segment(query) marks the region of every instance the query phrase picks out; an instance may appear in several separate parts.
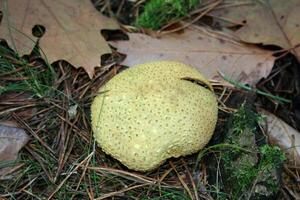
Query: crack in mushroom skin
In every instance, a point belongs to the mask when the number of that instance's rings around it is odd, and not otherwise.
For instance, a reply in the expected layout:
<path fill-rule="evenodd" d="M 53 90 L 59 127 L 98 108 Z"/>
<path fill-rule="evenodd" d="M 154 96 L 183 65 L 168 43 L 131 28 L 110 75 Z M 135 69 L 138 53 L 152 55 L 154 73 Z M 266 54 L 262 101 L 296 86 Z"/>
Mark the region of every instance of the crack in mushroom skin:
<path fill-rule="evenodd" d="M 198 85 L 206 88 L 212 91 L 213 93 L 213 89 L 211 85 L 208 85 L 202 81 L 201 80 L 188 77 L 185 77 L 181 78 L 181 80 L 193 82 L 192 83 L 198 84 Z"/>
<path fill-rule="evenodd" d="M 156 61 L 138 65 L 126 70 L 112 78 L 104 87 L 100 88 L 99 94 L 94 100 L 91 107 L 92 121 L 92 127 L 95 139 L 104 152 L 110 155 L 131 169 L 139 171 L 149 171 L 155 169 L 167 159 L 171 157 L 177 157 L 195 153 L 204 147 L 210 139 L 214 131 L 217 119 L 218 110 L 217 101 L 210 84 L 197 70 L 184 64 L 172 61 Z"/>

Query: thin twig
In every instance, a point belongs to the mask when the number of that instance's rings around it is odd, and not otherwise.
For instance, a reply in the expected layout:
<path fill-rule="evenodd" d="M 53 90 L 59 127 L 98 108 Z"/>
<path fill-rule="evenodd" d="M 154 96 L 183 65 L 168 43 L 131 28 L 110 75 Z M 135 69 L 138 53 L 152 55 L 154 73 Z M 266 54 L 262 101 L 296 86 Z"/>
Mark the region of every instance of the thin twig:
<path fill-rule="evenodd" d="M 123 193 L 137 188 L 144 187 L 150 185 L 150 183 L 147 183 L 143 184 L 137 185 L 127 188 L 125 188 L 121 190 L 113 192 L 106 194 L 103 195 L 97 198 L 94 199 L 96 200 L 100 200 L 105 199 L 110 197 L 119 195 Z"/>
<path fill-rule="evenodd" d="M 18 116 L 15 114 L 13 114 L 13 117 L 20 123 L 27 128 L 25 129 L 30 132 L 34 137 L 35 138 L 49 151 L 52 153 L 52 157 L 55 154 L 53 150 L 38 136 L 36 132 L 32 130 L 30 126 Z"/>
<path fill-rule="evenodd" d="M 90 159 L 90 157 L 94 155 L 94 152 L 93 152 L 89 154 L 84 160 L 80 162 L 77 166 L 75 165 L 73 166 L 76 166 L 65 178 L 56 188 L 49 196 L 47 199 L 48 200 L 50 200 L 59 190 L 63 185 L 75 171 L 77 171 L 80 166 L 81 166 Z"/>
<path fill-rule="evenodd" d="M 187 173 L 192 184 L 192 185 L 194 191 L 194 193 L 196 200 L 199 200 L 198 191 L 194 181 L 190 172 L 185 161 L 181 158 L 181 162 L 182 162 L 185 169 Z"/>
<path fill-rule="evenodd" d="M 195 199 L 186 183 L 185 183 L 180 175 L 176 169 L 175 165 L 171 162 L 173 161 L 169 161 L 170 166 L 172 167 L 176 174 L 179 180 L 183 186 L 184 188 L 187 192 L 192 200 L 196 200 Z"/>

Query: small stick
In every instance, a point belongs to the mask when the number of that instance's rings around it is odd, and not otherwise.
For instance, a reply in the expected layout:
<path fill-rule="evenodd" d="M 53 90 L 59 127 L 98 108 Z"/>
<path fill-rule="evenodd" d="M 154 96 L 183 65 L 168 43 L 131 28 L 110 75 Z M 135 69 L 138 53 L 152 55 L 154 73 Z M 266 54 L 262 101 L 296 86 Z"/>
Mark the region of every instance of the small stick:
<path fill-rule="evenodd" d="M 137 188 L 144 187 L 150 185 L 150 183 L 147 183 L 143 184 L 137 185 L 127 188 L 125 188 L 121 190 L 105 194 L 97 198 L 95 198 L 95 200 L 99 200 L 106 199 L 106 198 L 122 194 L 123 193 Z"/>
<path fill-rule="evenodd" d="M 76 166 L 66 177 L 56 188 L 50 195 L 47 199 L 48 200 L 50 200 L 56 193 L 57 192 L 58 192 L 63 185 L 75 171 L 77 171 L 79 167 L 80 167 L 86 162 L 87 162 L 94 153 L 93 151 L 92 153 L 87 156 L 84 160 L 79 163 L 80 164 Z"/>
<path fill-rule="evenodd" d="M 176 171 L 175 165 L 171 162 L 173 161 L 169 161 L 169 163 L 175 172 L 179 180 L 183 186 L 185 190 L 186 190 L 192 200 L 196 200 L 195 199 L 186 183 L 184 181 L 181 177 L 177 170 Z"/>

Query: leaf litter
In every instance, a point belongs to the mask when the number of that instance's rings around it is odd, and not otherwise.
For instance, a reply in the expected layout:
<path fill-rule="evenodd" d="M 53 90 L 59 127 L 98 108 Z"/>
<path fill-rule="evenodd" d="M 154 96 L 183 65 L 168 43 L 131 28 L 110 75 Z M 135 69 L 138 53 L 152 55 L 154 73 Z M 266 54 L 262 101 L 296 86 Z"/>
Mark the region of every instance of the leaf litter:
<path fill-rule="evenodd" d="M 37 41 L 42 51 L 42 56 L 50 63 L 60 60 L 66 60 L 77 68 L 82 66 L 91 78 L 94 74 L 94 67 L 100 66 L 100 56 L 103 54 L 111 53 L 111 49 L 100 33 L 100 29 L 119 29 L 117 22 L 100 14 L 93 6 L 91 2 L 87 0 L 59 0 L 51 1 L 29 0 L 5 0 L 0 2 L 0 8 L 3 14 L 3 18 L 1 22 L 0 31 L 0 37 L 6 40 L 10 47 L 21 55 L 26 54 L 30 54 Z M 37 25 L 44 27 L 45 31 L 43 36 L 39 39 L 33 36 L 33 28 Z"/>
<path fill-rule="evenodd" d="M 0 180 L 2 180 L 12 178 L 12 176 L 8 176 L 11 172 L 12 169 L 14 169 L 15 165 L 9 166 L 5 166 L 10 164 L 9 163 L 13 164 L 13 162 L 15 162 L 18 157 L 18 153 L 25 144 L 29 141 L 29 137 L 23 129 L 15 126 L 12 122 L 0 122 Z"/>
<path fill-rule="evenodd" d="M 300 132 L 295 129 L 279 118 L 277 117 L 273 114 L 265 110 L 260 109 L 262 110 L 258 111 L 266 118 L 266 124 L 261 123 L 264 128 L 265 126 L 266 133 L 268 137 L 271 144 L 279 146 L 279 147 L 285 151 L 286 155 L 287 156 L 290 163 L 295 166 L 300 166 L 300 146 L 297 144 L 300 144 Z"/>
<path fill-rule="evenodd" d="M 127 58 L 121 63 L 124 65 L 131 66 L 155 60 L 175 60 L 192 66 L 196 68 L 208 78 L 222 80 L 218 72 L 220 71 L 230 78 L 241 82 L 253 85 L 257 83 L 262 77 L 266 77 L 270 72 L 274 64 L 275 58 L 270 51 L 260 49 L 252 45 L 246 44 L 236 40 L 229 36 L 223 34 L 209 31 L 207 29 L 191 26 L 182 33 L 173 33 L 156 38 L 151 36 L 139 33 L 129 33 L 129 41 L 116 41 L 110 42 L 113 46 L 117 48 L 118 52 L 125 54 Z"/>
<path fill-rule="evenodd" d="M 276 45 L 294 54 L 300 62 L 300 24 L 299 20 L 300 16 L 300 1 L 298 0 L 281 1 L 277 0 L 265 0 L 257 1 L 247 0 L 243 1 L 235 0 L 225 0 L 214 10 L 209 14 L 223 27 L 227 27 L 229 28 L 237 25 L 242 26 L 233 31 L 235 35 L 236 35 L 242 40 L 249 43 L 254 43 L 266 45 Z"/>

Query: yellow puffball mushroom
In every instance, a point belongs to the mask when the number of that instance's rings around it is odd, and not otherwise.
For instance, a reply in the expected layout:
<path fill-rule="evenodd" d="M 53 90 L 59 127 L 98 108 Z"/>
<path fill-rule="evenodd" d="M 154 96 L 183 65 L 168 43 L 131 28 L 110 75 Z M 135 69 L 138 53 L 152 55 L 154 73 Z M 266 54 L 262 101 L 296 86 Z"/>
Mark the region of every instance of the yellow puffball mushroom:
<path fill-rule="evenodd" d="M 130 169 L 141 171 L 147 171 L 155 169 L 167 159 L 171 157 L 177 157 L 195 153 L 204 147 L 210 139 L 214 131 L 217 119 L 218 108 L 217 101 L 210 84 L 197 70 L 181 63 L 170 61 L 157 61 L 138 65 L 122 72 L 114 77 L 100 89 L 98 96 L 96 96 L 91 106 L 92 120 L 92 127 L 96 141 L 103 150 L 105 152 L 121 162 Z"/>

